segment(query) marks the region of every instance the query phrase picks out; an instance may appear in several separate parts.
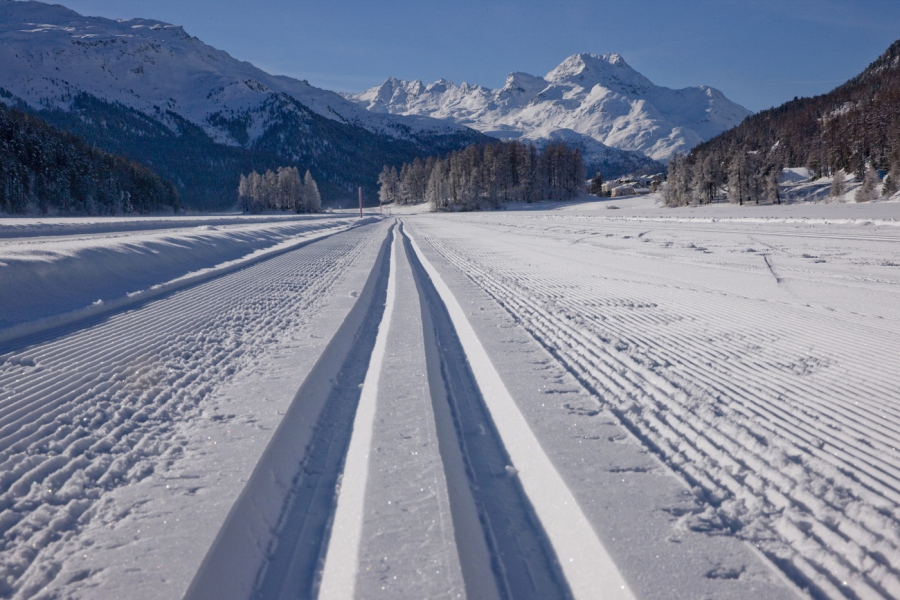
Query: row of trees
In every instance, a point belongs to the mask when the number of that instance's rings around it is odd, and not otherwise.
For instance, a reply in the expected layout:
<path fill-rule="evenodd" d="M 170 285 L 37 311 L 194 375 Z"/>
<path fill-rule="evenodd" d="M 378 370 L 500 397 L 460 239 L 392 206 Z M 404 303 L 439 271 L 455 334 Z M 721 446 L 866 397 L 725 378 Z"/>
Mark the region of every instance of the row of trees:
<path fill-rule="evenodd" d="M 473 145 L 442 158 L 417 159 L 412 163 L 403 164 L 399 174 L 395 168 L 385 167 L 379 178 L 381 201 L 386 203 L 411 204 L 429 202 L 433 211 L 460 210 L 479 210 L 485 207 L 498 208 L 502 203 L 515 201 L 534 202 L 545 200 L 566 200 L 580 193 L 584 188 L 585 172 L 580 152 L 561 143 L 550 144 L 540 152 L 532 145 L 519 142 L 498 142 L 491 144 Z"/>
<path fill-rule="evenodd" d="M 724 158 L 711 153 L 702 156 L 678 154 L 670 160 L 667 181 L 663 188 L 663 196 L 667 206 L 682 206 L 715 202 L 726 196 L 730 202 L 742 205 L 746 203 L 764 203 L 781 204 L 779 183 L 783 167 L 777 156 L 769 155 L 756 151 L 748 151 L 736 145 Z"/>
<path fill-rule="evenodd" d="M 860 201 L 895 192 L 900 183 L 900 42 L 895 42 L 883 55 L 858 76 L 829 93 L 811 98 L 799 98 L 749 117 L 736 127 L 694 148 L 688 156 L 677 157 L 670 162 L 666 201 L 672 205 L 713 201 L 727 194 L 728 199 L 737 203 L 780 202 L 777 183 L 783 166 L 808 166 L 816 177 L 854 175 L 866 187 L 855 197 Z M 878 189 L 876 169 L 889 173 L 883 190 Z M 833 189 L 831 195 L 842 195 Z"/>
<path fill-rule="evenodd" d="M 783 166 L 774 152 L 766 154 L 756 151 L 748 151 L 736 146 L 733 152 L 718 160 L 715 154 L 685 156 L 680 154 L 670 160 L 667 184 L 662 188 L 666 206 L 682 206 L 715 202 L 725 197 L 731 202 L 736 204 L 759 203 L 781 204 L 779 184 Z M 900 161 L 894 164 L 882 183 L 876 170 L 871 164 L 865 166 L 860 185 L 853 197 L 858 202 L 868 202 L 882 195 L 890 196 L 900 190 Z M 843 169 L 832 172 L 833 179 L 829 196 L 842 199 L 847 191 L 847 177 Z"/>
<path fill-rule="evenodd" d="M 111 215 L 181 210 L 179 193 L 170 182 L 163 181 L 149 170 L 125 159 L 96 149 L 77 136 L 57 129 L 37 118 L 7 107 L 0 102 L 0 213 L 41 213 Z"/>
<path fill-rule="evenodd" d="M 247 175 L 241 175 L 238 192 L 244 212 L 258 212 L 270 210 L 294 211 L 298 213 L 321 211 L 321 198 L 318 188 L 308 169 L 302 182 L 297 167 L 279 167 L 277 171 L 267 170 L 263 175 L 254 171 Z"/>

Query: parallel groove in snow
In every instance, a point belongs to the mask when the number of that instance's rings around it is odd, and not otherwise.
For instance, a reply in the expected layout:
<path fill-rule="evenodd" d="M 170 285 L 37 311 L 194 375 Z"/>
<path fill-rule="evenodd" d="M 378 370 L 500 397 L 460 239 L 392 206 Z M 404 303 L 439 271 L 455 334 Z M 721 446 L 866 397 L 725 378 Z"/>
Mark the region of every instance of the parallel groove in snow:
<path fill-rule="evenodd" d="M 578 279 L 522 267 L 530 254 L 500 256 L 486 244 L 451 238 L 449 233 L 425 237 L 444 258 L 486 290 L 599 397 L 632 431 L 708 497 L 716 511 L 693 517 L 697 526 L 725 527 L 757 543 L 777 565 L 798 571 L 824 597 L 876 597 L 900 595 L 900 457 L 898 440 L 900 375 L 874 361 L 854 360 L 853 370 L 829 368 L 830 357 L 808 353 L 808 341 L 841 335 L 842 349 L 849 357 L 866 356 L 871 349 L 895 348 L 896 328 L 890 325 L 879 330 L 850 323 L 822 319 L 823 315 L 775 306 L 754 316 L 755 328 L 736 328 L 729 301 L 716 292 L 692 294 L 692 286 L 675 281 L 635 283 L 619 276 Z M 532 224 L 522 217 L 483 225 L 494 234 L 517 233 L 520 225 L 541 236 Z M 624 249 L 636 257 L 658 251 Z M 660 290 L 661 296 L 647 295 L 646 288 Z M 746 350 L 765 347 L 766 354 Z M 863 239 L 875 236 L 836 236 Z"/>
<path fill-rule="evenodd" d="M 395 227 L 391 232 L 390 269 L 385 307 L 362 390 L 353 425 L 353 433 L 348 450 L 322 575 L 318 598 L 325 600 L 338 600 L 353 598 L 359 565 L 359 553 L 363 522 L 364 504 L 379 382 L 396 295 L 397 235 Z"/>
<path fill-rule="evenodd" d="M 134 309 L 34 337 L 30 346 L 0 354 L 0 532 L 4 557 L 0 574 L 19 595 L 26 596 L 50 583 L 65 558 L 67 532 L 99 516 L 92 508 L 107 490 L 138 481 L 152 473 L 156 463 L 177 460 L 184 440 L 177 424 L 185 419 L 203 418 L 203 399 L 235 373 L 250 367 L 268 343 L 284 338 L 314 315 L 325 292 L 341 279 L 343 269 L 357 259 L 373 232 L 336 236 L 189 289 L 177 292 Z"/>
<path fill-rule="evenodd" d="M 503 383 L 457 301 L 436 270 L 422 252 L 413 236 L 408 234 L 411 245 L 445 305 L 491 415 L 519 478 L 556 553 L 573 595 L 577 598 L 634 598 L 632 593 L 563 480 L 552 464 Z"/>

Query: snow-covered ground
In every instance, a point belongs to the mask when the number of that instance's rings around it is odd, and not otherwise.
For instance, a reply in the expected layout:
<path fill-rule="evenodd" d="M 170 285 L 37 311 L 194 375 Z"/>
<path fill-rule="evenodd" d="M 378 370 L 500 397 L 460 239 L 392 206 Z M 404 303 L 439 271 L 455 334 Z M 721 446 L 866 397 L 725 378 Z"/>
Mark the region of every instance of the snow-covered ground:
<path fill-rule="evenodd" d="M 900 353 L 900 202 L 665 209 L 646 196 L 509 207 L 506 211 L 434 215 L 399 206 L 383 218 L 346 215 L 122 230 L 100 224 L 94 232 L 7 235 L 0 244 L 2 289 L 26 280 L 14 264 L 58 265 L 24 295 L 6 294 L 0 355 L 0 596 L 93 598 L 420 597 L 823 598 L 900 597 Z M 46 301 L 55 280 L 75 291 L 72 301 Z M 95 295 L 108 306 L 86 310 L 83 300 Z M 137 282 L 113 283 L 133 271 L 144 273 Z"/>

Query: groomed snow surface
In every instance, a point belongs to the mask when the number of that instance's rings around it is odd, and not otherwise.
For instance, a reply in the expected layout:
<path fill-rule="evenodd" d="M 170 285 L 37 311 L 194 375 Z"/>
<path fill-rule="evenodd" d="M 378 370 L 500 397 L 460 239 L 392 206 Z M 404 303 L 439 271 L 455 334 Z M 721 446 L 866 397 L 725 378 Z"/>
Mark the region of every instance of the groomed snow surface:
<path fill-rule="evenodd" d="M 406 209 L 393 215 L 119 220 L 0 220 L 0 598 L 91 598 L 867 598 L 900 597 L 900 257 L 900 203 L 661 209 L 652 197 L 512 207 L 507 211 L 434 215 Z"/>

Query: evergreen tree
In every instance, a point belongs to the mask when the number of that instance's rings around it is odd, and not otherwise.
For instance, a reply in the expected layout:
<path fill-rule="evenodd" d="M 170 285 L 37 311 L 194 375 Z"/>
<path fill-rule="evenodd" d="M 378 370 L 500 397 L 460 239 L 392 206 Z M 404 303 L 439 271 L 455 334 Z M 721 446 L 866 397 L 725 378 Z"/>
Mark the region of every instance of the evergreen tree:
<path fill-rule="evenodd" d="M 58 130 L 40 119 L 9 108 L 0 102 L 0 213 L 29 213 L 96 214 L 109 215 L 152 212 L 161 210 L 178 211 L 181 207 L 180 197 L 171 182 L 165 182 L 145 168 L 120 157 L 97 150 L 75 135 Z"/>
<path fill-rule="evenodd" d="M 595 176 L 591 180 L 589 190 L 589 194 L 600 197 L 603 196 L 603 187 L 602 189 L 603 182 L 602 177 L 599 171 L 597 171 Z"/>

